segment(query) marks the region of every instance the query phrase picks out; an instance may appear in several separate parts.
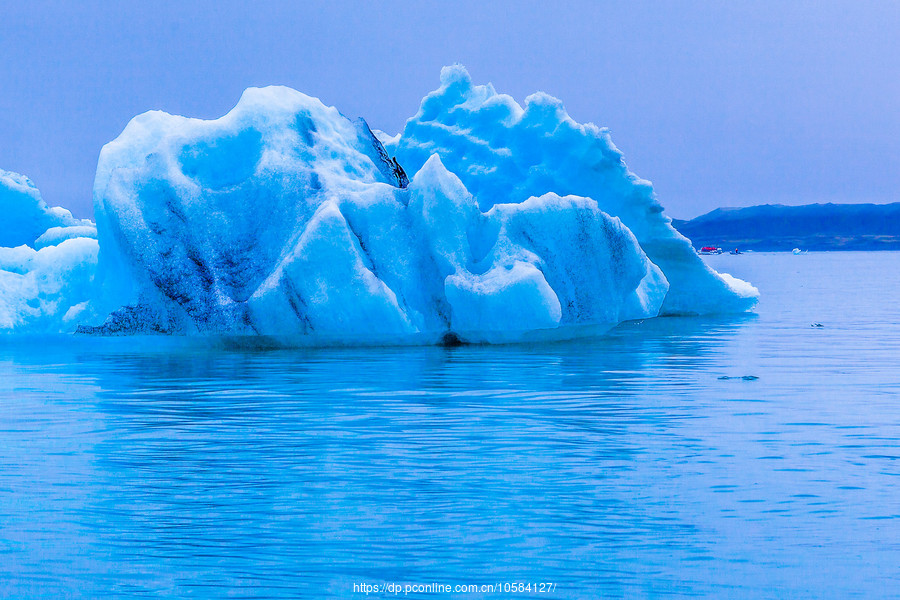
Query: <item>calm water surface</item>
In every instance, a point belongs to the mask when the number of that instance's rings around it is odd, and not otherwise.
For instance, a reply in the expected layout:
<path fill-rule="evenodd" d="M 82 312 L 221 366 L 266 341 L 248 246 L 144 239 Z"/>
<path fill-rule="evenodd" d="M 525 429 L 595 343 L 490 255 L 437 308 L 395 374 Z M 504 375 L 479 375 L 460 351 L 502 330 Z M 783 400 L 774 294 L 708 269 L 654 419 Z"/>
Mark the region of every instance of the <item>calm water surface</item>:
<path fill-rule="evenodd" d="M 77 598 L 364 598 L 353 583 L 439 583 L 554 582 L 553 594 L 458 594 L 457 598 L 900 598 L 900 253 L 762 254 L 711 257 L 713 267 L 753 281 L 764 295 L 757 314 L 734 318 L 672 318 L 625 324 L 600 340 L 534 346 L 246 352 L 178 347 L 134 340 L 53 339 L 0 341 L 0 598 Z"/>

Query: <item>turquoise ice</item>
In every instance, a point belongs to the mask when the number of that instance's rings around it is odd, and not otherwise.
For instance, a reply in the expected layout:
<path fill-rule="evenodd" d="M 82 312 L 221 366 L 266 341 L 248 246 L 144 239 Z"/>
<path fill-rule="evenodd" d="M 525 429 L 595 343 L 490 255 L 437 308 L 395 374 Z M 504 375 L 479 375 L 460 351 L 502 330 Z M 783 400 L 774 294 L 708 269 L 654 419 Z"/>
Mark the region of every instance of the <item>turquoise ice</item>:
<path fill-rule="evenodd" d="M 16 294 L 13 284 L 0 287 L 0 328 L 10 331 L 75 329 L 102 334 L 159 333 L 198 335 L 259 336 L 286 344 L 425 344 L 451 341 L 494 342 L 573 338 L 601 333 L 621 322 L 660 315 L 747 311 L 759 295 L 751 285 L 709 269 L 671 226 L 649 183 L 630 172 L 605 129 L 573 122 L 557 99 L 535 93 L 522 106 L 488 86 L 475 86 L 462 66 L 444 68 L 440 88 L 426 97 L 399 137 L 375 136 L 363 119 L 351 120 L 314 98 L 285 87 L 249 88 L 231 112 L 216 120 L 191 119 L 153 110 L 137 117 L 101 151 L 94 190 L 96 229 L 39 203 L 22 248 L 7 251 L 2 273 L 35 272 L 32 292 Z M 33 185 L 19 203 L 35 205 Z M 56 297 L 55 303 L 33 303 L 34 296 Z"/>

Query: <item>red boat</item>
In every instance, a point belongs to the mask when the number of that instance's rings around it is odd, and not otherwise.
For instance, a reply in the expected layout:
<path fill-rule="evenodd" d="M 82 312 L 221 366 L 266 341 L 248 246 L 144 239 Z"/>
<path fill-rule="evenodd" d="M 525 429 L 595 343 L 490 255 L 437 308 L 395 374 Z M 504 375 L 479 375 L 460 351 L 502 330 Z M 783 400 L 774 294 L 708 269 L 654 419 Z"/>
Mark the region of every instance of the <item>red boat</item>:
<path fill-rule="evenodd" d="M 724 251 L 718 247 L 709 246 L 705 246 L 700 249 L 699 253 L 702 255 L 720 254 Z"/>

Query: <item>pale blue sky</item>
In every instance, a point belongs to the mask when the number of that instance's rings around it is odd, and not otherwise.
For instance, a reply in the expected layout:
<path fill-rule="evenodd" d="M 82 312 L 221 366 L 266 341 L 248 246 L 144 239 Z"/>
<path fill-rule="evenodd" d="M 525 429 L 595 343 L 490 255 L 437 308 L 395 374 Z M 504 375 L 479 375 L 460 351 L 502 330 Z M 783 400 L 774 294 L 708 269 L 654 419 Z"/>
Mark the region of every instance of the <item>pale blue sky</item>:
<path fill-rule="evenodd" d="M 725 204 L 900 201 L 900 2 L 677 1 L 485 2 L 210 1 L 69 2 L 35 0 L 6 5 L 0 15 L 0 168 L 26 173 L 39 185 L 48 203 L 67 206 L 80 215 L 90 215 L 91 190 L 98 152 L 136 114 L 151 109 L 207 118 L 223 115 L 251 85 L 285 84 L 320 98 L 350 116 L 364 116 L 372 126 L 396 133 L 416 110 L 422 96 L 437 86 L 441 65 L 463 62 L 477 82 L 489 82 L 520 100 L 537 89 L 562 98 L 573 118 L 608 126 L 633 171 L 653 182 L 670 215 L 687 218 Z"/>

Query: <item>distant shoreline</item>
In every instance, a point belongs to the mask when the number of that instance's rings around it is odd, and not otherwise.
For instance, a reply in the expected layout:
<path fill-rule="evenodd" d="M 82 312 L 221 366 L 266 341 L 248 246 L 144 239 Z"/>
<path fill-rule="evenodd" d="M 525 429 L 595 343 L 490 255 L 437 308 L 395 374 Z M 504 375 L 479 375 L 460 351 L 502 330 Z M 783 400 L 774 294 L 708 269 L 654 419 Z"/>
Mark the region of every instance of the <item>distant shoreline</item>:
<path fill-rule="evenodd" d="M 790 251 L 795 248 L 814 251 L 849 251 L 900 250 L 900 203 L 885 204 L 815 204 L 799 206 L 763 205 L 741 208 L 720 208 L 691 220 L 673 220 L 673 226 L 692 241 L 694 247 L 717 246 L 727 252 L 734 249 L 760 251 Z"/>

